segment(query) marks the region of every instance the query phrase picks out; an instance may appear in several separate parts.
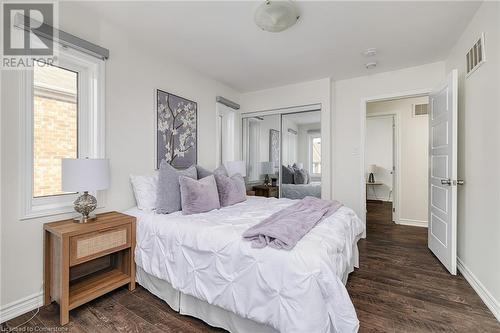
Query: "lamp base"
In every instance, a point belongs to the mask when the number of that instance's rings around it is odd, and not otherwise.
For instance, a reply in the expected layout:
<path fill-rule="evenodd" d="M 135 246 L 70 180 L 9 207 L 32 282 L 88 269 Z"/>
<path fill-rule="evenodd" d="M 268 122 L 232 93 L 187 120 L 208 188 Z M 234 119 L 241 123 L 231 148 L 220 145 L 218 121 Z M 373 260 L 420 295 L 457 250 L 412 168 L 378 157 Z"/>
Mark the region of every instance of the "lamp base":
<path fill-rule="evenodd" d="M 89 194 L 86 190 L 83 194 L 74 201 L 74 210 L 83 215 L 80 217 L 75 219 L 77 223 L 85 223 L 96 218 L 92 212 L 96 209 L 97 205 L 97 201 L 95 197 Z"/>
<path fill-rule="evenodd" d="M 75 223 L 86 223 L 97 219 L 97 216 L 94 214 L 90 214 L 90 215 L 86 217 L 86 216 L 75 217 L 73 220 Z"/>
<path fill-rule="evenodd" d="M 374 174 L 372 173 L 371 172 L 368 179 L 368 183 L 375 183 Z"/>

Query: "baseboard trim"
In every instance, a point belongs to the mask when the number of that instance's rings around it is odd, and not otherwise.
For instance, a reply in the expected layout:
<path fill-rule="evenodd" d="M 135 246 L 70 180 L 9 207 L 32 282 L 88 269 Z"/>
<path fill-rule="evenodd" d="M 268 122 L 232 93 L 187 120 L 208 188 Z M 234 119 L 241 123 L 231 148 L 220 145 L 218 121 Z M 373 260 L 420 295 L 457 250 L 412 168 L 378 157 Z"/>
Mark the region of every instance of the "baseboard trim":
<path fill-rule="evenodd" d="M 39 292 L 41 293 L 36 293 L 21 299 L 17 301 L 12 302 L 1 307 L 0 312 L 0 323 L 2 323 L 9 320 L 33 310 L 34 310 L 43 305 L 43 292 Z"/>
<path fill-rule="evenodd" d="M 424 227 L 426 228 L 428 227 L 428 223 L 427 221 L 419 220 L 408 219 L 400 218 L 398 224 L 403 225 L 420 227 Z"/>
<path fill-rule="evenodd" d="M 493 296 L 476 277 L 472 272 L 458 256 L 457 259 L 457 267 L 460 272 L 486 305 L 500 323 L 500 302 L 496 300 Z"/>

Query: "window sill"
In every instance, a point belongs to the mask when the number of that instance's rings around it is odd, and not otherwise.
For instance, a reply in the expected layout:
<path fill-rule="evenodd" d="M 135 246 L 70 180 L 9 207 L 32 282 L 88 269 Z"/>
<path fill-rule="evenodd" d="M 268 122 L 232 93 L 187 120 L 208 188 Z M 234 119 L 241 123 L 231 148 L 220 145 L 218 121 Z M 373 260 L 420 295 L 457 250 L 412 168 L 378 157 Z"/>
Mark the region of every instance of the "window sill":
<path fill-rule="evenodd" d="M 74 217 L 81 215 L 75 211 L 73 206 L 70 207 L 66 207 L 59 209 L 56 210 L 44 211 L 29 213 L 19 217 L 20 222 L 21 221 L 26 221 L 39 218 L 43 218 L 62 215 L 70 215 L 68 214 L 74 215 Z M 96 210 L 105 208 L 105 206 L 103 205 L 98 205 L 96 209 Z M 67 217 L 71 219 L 71 216 Z"/>
<path fill-rule="evenodd" d="M 76 213 L 74 210 L 73 206 L 65 206 L 67 207 L 62 207 L 58 209 L 45 210 L 28 212 L 20 216 L 19 218 L 21 221 L 25 220 L 29 220 L 38 218 L 54 216 L 71 213 L 73 212 Z"/>
<path fill-rule="evenodd" d="M 80 215 L 74 209 L 74 205 L 73 203 L 79 195 L 77 194 L 73 194 L 67 197 L 63 202 L 48 202 L 47 204 L 37 205 L 33 205 L 33 201 L 29 203 L 24 211 L 22 211 L 18 219 L 22 221 L 55 216 L 63 215 L 67 215 L 71 214 L 75 216 Z M 97 198 L 98 204 L 95 210 L 105 208 L 106 203 L 104 195 L 100 193 L 96 195 L 96 193 L 91 193 Z M 52 199 L 57 199 L 55 198 L 49 198 Z"/>

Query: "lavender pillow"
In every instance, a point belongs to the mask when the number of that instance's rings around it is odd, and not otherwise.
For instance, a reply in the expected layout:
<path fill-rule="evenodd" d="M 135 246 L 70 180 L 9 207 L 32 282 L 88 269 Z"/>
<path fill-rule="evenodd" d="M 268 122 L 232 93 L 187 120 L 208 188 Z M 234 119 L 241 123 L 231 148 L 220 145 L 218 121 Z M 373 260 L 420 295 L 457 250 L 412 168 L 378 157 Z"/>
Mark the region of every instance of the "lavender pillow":
<path fill-rule="evenodd" d="M 179 179 L 182 208 L 182 214 L 188 215 L 206 212 L 220 208 L 219 195 L 218 197 L 217 187 L 214 175 L 209 176 L 198 180 L 196 180 L 181 175 Z"/>
<path fill-rule="evenodd" d="M 228 175 L 227 170 L 224 165 L 221 165 L 216 169 L 212 172 L 198 165 L 194 166 L 196 167 L 198 178 L 196 179 L 201 179 L 207 177 L 211 175 L 218 174 Z"/>
<path fill-rule="evenodd" d="M 220 204 L 223 207 L 230 206 L 235 204 L 246 200 L 246 189 L 243 177 L 239 174 L 236 174 L 230 177 L 223 175 L 219 174 L 215 174 L 215 179 L 217 184 L 217 188 L 219 196 Z"/>
<path fill-rule="evenodd" d="M 198 165 L 196 165 L 197 173 L 197 179 L 201 179 L 207 177 L 214 174 L 214 173 Z"/>
<path fill-rule="evenodd" d="M 221 175 L 228 176 L 228 173 L 226 168 L 222 163 L 219 167 L 214 170 L 214 175 Z"/>
<path fill-rule="evenodd" d="M 192 166 L 184 170 L 177 170 L 164 160 L 163 160 L 160 165 L 158 177 L 156 204 L 156 212 L 162 214 L 169 214 L 181 210 L 181 195 L 179 185 L 179 176 L 186 176 L 196 180 L 197 176 L 197 172 L 195 166 Z"/>

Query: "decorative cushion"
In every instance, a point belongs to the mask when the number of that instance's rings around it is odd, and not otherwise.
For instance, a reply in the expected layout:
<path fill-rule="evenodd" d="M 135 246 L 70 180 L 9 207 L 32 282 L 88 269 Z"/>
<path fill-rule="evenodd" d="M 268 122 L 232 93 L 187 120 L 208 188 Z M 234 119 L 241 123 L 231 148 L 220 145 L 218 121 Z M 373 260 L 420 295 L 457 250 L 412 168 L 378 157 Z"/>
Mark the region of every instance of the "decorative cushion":
<path fill-rule="evenodd" d="M 215 175 L 219 174 L 220 175 L 228 176 L 228 173 L 226 167 L 222 164 L 217 168 L 215 169 L 213 174 Z"/>
<path fill-rule="evenodd" d="M 303 169 L 305 172 L 307 177 L 306 178 L 306 184 L 310 184 L 311 180 L 311 176 L 310 175 L 309 170 L 305 169 Z"/>
<path fill-rule="evenodd" d="M 283 165 L 282 166 L 282 176 L 281 174 L 282 180 L 282 184 L 293 184 L 294 182 L 294 171 L 291 167 Z"/>
<path fill-rule="evenodd" d="M 218 174 L 226 175 L 227 177 L 228 173 L 227 170 L 224 165 L 221 165 L 216 169 L 212 172 L 198 165 L 196 165 L 197 175 L 198 176 L 197 178 L 198 180 L 209 176 L 211 175 Z"/>
<path fill-rule="evenodd" d="M 221 207 L 231 206 L 235 204 L 246 200 L 246 188 L 244 180 L 242 176 L 238 173 L 230 177 L 223 175 L 219 174 L 215 174 L 215 178 Z"/>
<path fill-rule="evenodd" d="M 184 170 L 177 170 L 165 161 L 162 161 L 159 169 L 157 193 L 156 208 L 156 212 L 162 214 L 166 214 L 175 212 L 181 210 L 181 196 L 179 184 L 179 176 L 185 176 L 193 179 L 197 179 L 197 171 L 195 166 L 193 165 Z"/>
<path fill-rule="evenodd" d="M 158 172 L 156 172 L 152 175 L 130 175 L 130 179 L 133 189 L 134 194 L 138 208 L 142 210 L 154 210 L 156 207 L 157 190 L 158 178 Z"/>
<path fill-rule="evenodd" d="M 307 184 L 307 172 L 303 169 L 294 168 L 294 184 Z"/>
<path fill-rule="evenodd" d="M 196 165 L 197 173 L 197 179 L 201 179 L 207 177 L 213 174 L 214 173 L 198 165 Z"/>
<path fill-rule="evenodd" d="M 182 207 L 182 214 L 188 215 L 206 212 L 220 208 L 219 195 L 218 197 L 217 185 L 213 174 L 197 181 L 188 177 L 182 176 L 179 177 Z"/>

